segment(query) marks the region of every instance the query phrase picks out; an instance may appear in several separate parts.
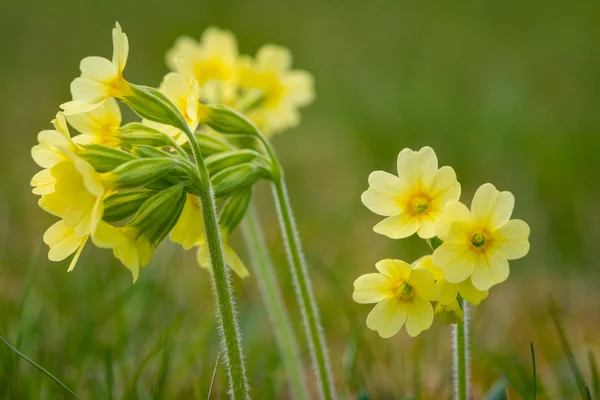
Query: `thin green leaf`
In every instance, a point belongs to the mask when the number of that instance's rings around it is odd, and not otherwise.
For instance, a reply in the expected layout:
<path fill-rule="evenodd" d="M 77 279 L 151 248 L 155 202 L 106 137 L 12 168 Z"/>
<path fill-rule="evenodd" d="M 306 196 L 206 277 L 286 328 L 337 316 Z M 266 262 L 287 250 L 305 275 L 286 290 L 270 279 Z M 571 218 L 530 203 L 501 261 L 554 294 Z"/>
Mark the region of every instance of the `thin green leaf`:
<path fill-rule="evenodd" d="M 532 342 L 530 342 L 531 356 L 532 360 L 533 376 L 533 400 L 536 400 L 537 396 L 537 382 L 536 363 L 535 356 L 534 347 Z"/>
<path fill-rule="evenodd" d="M 591 351 L 589 351 L 588 356 L 590 367 L 593 391 L 595 400 L 600 400 L 600 377 L 598 371 L 596 361 Z"/>
<path fill-rule="evenodd" d="M 69 388 L 51 373 L 14 347 L 5 339 L 0 335 L 0 340 L 11 350 L 33 366 L 43 373 L 64 389 L 67 392 L 72 396 L 77 399 L 79 399 L 71 389 Z"/>

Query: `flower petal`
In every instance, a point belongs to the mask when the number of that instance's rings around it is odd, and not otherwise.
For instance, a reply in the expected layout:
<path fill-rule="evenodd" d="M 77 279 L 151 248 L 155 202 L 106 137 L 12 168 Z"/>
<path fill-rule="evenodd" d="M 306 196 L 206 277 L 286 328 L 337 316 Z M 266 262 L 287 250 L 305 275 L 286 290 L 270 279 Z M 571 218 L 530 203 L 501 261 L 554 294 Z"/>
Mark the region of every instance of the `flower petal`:
<path fill-rule="evenodd" d="M 229 268 L 234 271 L 237 276 L 241 278 L 245 278 L 249 276 L 249 272 L 244 264 L 235 251 L 228 245 L 223 245 L 224 258 L 226 263 Z"/>
<path fill-rule="evenodd" d="M 117 71 L 115 66 L 108 59 L 95 56 L 83 58 L 80 65 L 81 74 L 82 78 L 94 81 L 98 83 L 106 83 L 118 76 Z"/>
<path fill-rule="evenodd" d="M 306 71 L 300 70 L 289 71 L 282 79 L 282 82 L 286 89 L 286 91 L 289 101 L 299 106 L 304 106 L 310 104 L 314 99 L 315 95 L 313 75 Z"/>
<path fill-rule="evenodd" d="M 477 257 L 475 268 L 471 277 L 472 282 L 474 287 L 479 290 L 484 291 L 497 284 L 505 281 L 509 275 L 509 264 L 506 258 L 496 252 L 489 254 L 489 252 L 485 256 L 481 255 Z"/>
<path fill-rule="evenodd" d="M 436 285 L 440 293 L 440 296 L 437 302 L 443 305 L 450 305 L 455 301 L 458 294 L 458 285 L 450 283 L 445 279 L 443 278 L 437 281 Z"/>
<path fill-rule="evenodd" d="M 65 111 L 65 115 L 88 111 L 97 107 L 108 97 L 109 89 L 107 86 L 102 83 L 86 78 L 77 78 L 72 81 L 70 88 L 74 101 L 69 103 L 65 103 L 61 106 Z"/>
<path fill-rule="evenodd" d="M 436 233 L 439 238 L 445 241 L 449 240 L 451 238 L 450 233 L 450 228 L 453 223 L 459 221 L 472 221 L 472 215 L 468 208 L 462 203 L 458 201 L 452 200 L 445 205 L 442 216 L 436 222 Z M 457 228 L 465 226 L 463 225 L 458 225 L 452 230 L 453 235 L 458 234 Z M 465 236 L 469 232 L 464 232 Z"/>
<path fill-rule="evenodd" d="M 513 210 L 515 201 L 514 196 L 508 191 L 500 192 L 491 184 L 488 183 L 481 186 L 476 192 L 473 199 L 471 209 L 474 216 L 477 220 L 482 221 L 489 225 L 491 228 L 495 228 L 509 220 Z"/>
<path fill-rule="evenodd" d="M 433 263 L 441 268 L 447 281 L 451 283 L 458 283 L 463 281 L 469 277 L 473 272 L 475 268 L 476 256 L 467 245 L 463 244 L 444 243 L 433 252 Z"/>
<path fill-rule="evenodd" d="M 408 148 L 404 148 L 398 155 L 397 160 L 397 167 L 398 177 L 404 181 L 412 185 L 416 183 L 417 178 L 418 174 L 417 163 L 417 152 L 414 151 Z"/>
<path fill-rule="evenodd" d="M 489 291 L 487 290 L 481 291 L 474 287 L 470 278 L 456 285 L 460 294 L 467 302 L 475 305 L 479 305 L 481 301 L 488 297 Z"/>
<path fill-rule="evenodd" d="M 65 225 L 62 220 L 61 220 L 51 226 L 44 234 L 44 241 L 50 248 L 48 255 L 48 258 L 52 261 L 60 261 L 66 258 L 75 252 L 88 237 L 76 237 L 72 228 Z"/>
<path fill-rule="evenodd" d="M 418 236 L 424 239 L 428 239 L 436 236 L 436 224 L 434 220 L 429 213 L 428 214 L 419 216 L 419 221 L 420 225 L 417 232 Z"/>
<path fill-rule="evenodd" d="M 509 260 L 512 260 L 524 257 L 528 253 L 530 246 L 528 240 L 530 233 L 530 229 L 527 223 L 521 220 L 510 220 L 504 224 L 494 232 L 494 237 L 497 244 L 497 251 Z"/>
<path fill-rule="evenodd" d="M 291 68 L 292 56 L 290 51 L 286 47 L 268 44 L 262 46 L 258 51 L 256 55 L 256 61 L 259 68 L 264 71 L 270 71 L 280 73 Z"/>
<path fill-rule="evenodd" d="M 127 61 L 129 50 L 129 45 L 127 35 L 123 32 L 119 23 L 117 22 L 115 27 L 112 31 L 113 45 L 113 50 L 112 63 L 116 68 L 120 75 L 125 67 Z"/>
<path fill-rule="evenodd" d="M 114 131 L 119 128 L 121 121 L 121 113 L 117 101 L 113 98 L 109 98 L 100 106 L 95 108 L 91 111 L 85 113 L 73 114 L 66 117 L 70 125 L 74 127 L 78 131 L 83 134 L 95 136 L 102 136 Z"/>
<path fill-rule="evenodd" d="M 355 280 L 354 285 L 353 300 L 358 303 L 362 304 L 375 303 L 393 296 L 391 289 L 392 287 L 392 281 L 387 277 L 381 274 L 375 273 L 369 273 L 361 276 Z"/>
<path fill-rule="evenodd" d="M 394 336 L 402 327 L 406 319 L 406 304 L 401 302 L 396 298 L 391 298 L 383 300 L 377 304 L 369 314 L 366 321 L 367 326 L 371 329 L 377 331 L 382 338 L 388 338 Z"/>
<path fill-rule="evenodd" d="M 382 274 L 389 278 L 394 283 L 401 281 L 406 281 L 409 279 L 412 269 L 410 265 L 404 261 L 391 259 L 384 259 L 376 263 L 376 269 Z"/>
<path fill-rule="evenodd" d="M 432 324 L 434 315 L 433 308 L 430 302 L 420 297 L 416 296 L 411 303 L 407 303 L 406 308 L 407 312 L 406 323 L 406 329 L 409 336 L 414 337 L 421 333 L 423 331 L 430 328 Z"/>
<path fill-rule="evenodd" d="M 457 180 L 456 174 L 453 168 L 445 166 L 436 171 L 431 184 L 430 194 L 435 203 L 436 206 L 443 210 L 446 204 L 450 201 L 458 201 L 461 193 L 461 187 Z"/>
<path fill-rule="evenodd" d="M 377 224 L 373 229 L 376 233 L 381 234 L 393 239 L 400 239 L 408 237 L 415 233 L 418 229 L 420 225 L 419 220 L 415 217 L 412 216 L 407 213 L 404 213 L 387 218 Z"/>
<path fill-rule="evenodd" d="M 396 198 L 378 191 L 371 187 L 364 192 L 361 197 L 362 202 L 369 210 L 378 215 L 385 216 L 392 216 L 400 214 L 402 210 L 399 203 Z"/>
<path fill-rule="evenodd" d="M 411 273 L 407 283 L 414 288 L 417 297 L 421 297 L 427 300 L 436 301 L 439 296 L 439 293 L 436 287 L 433 274 L 427 269 L 423 268 L 416 268 L 411 271 Z"/>
<path fill-rule="evenodd" d="M 418 175 L 418 179 L 424 186 L 428 187 L 432 185 L 435 176 L 438 169 L 438 162 L 437 157 L 434 151 L 431 147 L 427 146 L 422 148 L 417 152 L 416 157 L 416 166 Z"/>

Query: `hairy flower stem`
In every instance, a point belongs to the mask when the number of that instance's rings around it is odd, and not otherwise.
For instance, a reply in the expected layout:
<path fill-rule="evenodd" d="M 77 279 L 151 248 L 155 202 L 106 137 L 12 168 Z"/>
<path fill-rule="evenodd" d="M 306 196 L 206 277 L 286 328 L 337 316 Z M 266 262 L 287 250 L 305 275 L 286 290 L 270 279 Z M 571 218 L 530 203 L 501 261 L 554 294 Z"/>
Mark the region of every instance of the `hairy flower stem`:
<path fill-rule="evenodd" d="M 250 255 L 252 271 L 256 278 L 266 309 L 275 332 L 275 336 L 290 387 L 290 392 L 295 400 L 309 400 L 309 395 L 302 365 L 302 358 L 299 350 L 297 337 L 291 325 L 289 316 L 281 295 L 274 266 L 265 242 L 258 215 L 251 203 L 242 226 L 243 235 Z"/>
<path fill-rule="evenodd" d="M 469 323 L 468 304 L 463 299 L 459 297 L 459 302 L 463 309 L 464 319 L 462 323 L 455 324 L 453 328 L 453 338 L 454 342 L 453 349 L 454 389 L 454 400 L 469 400 Z"/>
<path fill-rule="evenodd" d="M 223 349 L 223 356 L 229 377 L 230 397 L 236 400 L 244 400 L 249 399 L 249 390 L 242 351 L 241 338 L 237 321 L 236 307 L 228 274 L 225 266 L 220 229 L 219 230 L 215 201 L 210 184 L 208 171 L 204 163 L 197 140 L 192 132 L 188 130 L 185 131 L 190 143 L 198 169 L 198 184 L 200 191 L 199 198 L 203 215 L 206 235 L 212 269 L 212 287 L 217 299 L 217 312 L 224 344 Z"/>
<path fill-rule="evenodd" d="M 297 300 L 301 313 L 307 337 L 314 370 L 319 384 L 320 398 L 326 400 L 336 399 L 331 373 L 328 353 L 322 331 L 318 308 L 313 294 L 311 282 L 308 273 L 288 194 L 282 169 L 271 145 L 256 128 L 257 137 L 264 147 L 271 162 L 272 174 L 272 191 L 277 210 L 283 237 L 295 287 Z"/>

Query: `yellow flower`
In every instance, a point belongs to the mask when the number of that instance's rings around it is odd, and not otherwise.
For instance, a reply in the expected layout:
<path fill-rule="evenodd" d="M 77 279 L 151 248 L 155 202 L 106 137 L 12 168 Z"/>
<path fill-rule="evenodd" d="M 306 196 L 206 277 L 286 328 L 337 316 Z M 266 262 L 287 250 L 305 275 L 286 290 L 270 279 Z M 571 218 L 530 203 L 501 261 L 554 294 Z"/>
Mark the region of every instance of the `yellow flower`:
<path fill-rule="evenodd" d="M 445 242 L 433 252 L 433 263 L 441 268 L 448 282 L 461 283 L 470 277 L 474 287 L 480 290 L 487 290 L 492 286 L 506 280 L 509 274 L 509 260 L 517 259 L 525 256 L 529 250 L 528 238 L 530 233 L 530 227 L 522 220 L 510 220 L 514 205 L 514 197 L 509 191 L 500 192 L 490 183 L 481 186 L 475 194 L 470 210 L 463 204 L 457 201 L 449 202 L 436 227 L 438 237 Z"/>
<path fill-rule="evenodd" d="M 212 27 L 205 30 L 199 42 L 189 37 L 180 37 L 175 43 L 174 47 L 166 53 L 166 63 L 170 69 L 181 72 L 184 68 L 191 72 L 201 88 L 201 97 L 205 102 L 230 104 L 236 98 L 236 70 L 238 55 L 238 51 L 236 38 L 231 32 Z"/>
<path fill-rule="evenodd" d="M 186 250 L 197 247 L 197 262 L 203 268 L 210 270 L 210 258 L 206 236 L 204 230 L 204 222 L 201 208 L 197 199 L 193 196 L 188 194 L 187 199 L 182 212 L 176 224 L 170 233 L 170 237 L 173 242 L 178 243 Z M 249 272 L 244 264 L 236 253 L 227 243 L 227 232 L 222 232 L 223 251 L 226 264 L 241 278 L 249 277 Z"/>
<path fill-rule="evenodd" d="M 121 113 L 118 103 L 114 98 L 109 98 L 106 102 L 90 111 L 82 113 L 67 115 L 66 118 L 70 125 L 82 134 L 73 137 L 74 142 L 80 144 L 101 144 L 112 147 L 116 147 L 120 142 L 117 137 L 122 120 Z"/>
<path fill-rule="evenodd" d="M 458 200 L 461 190 L 454 171 L 451 167 L 445 166 L 438 169 L 438 160 L 433 150 L 429 147 L 424 147 L 417 152 L 410 149 L 404 149 L 399 153 L 397 161 L 398 176 L 382 171 L 376 171 L 370 174 L 368 181 L 370 187 L 362 195 L 361 199 L 364 205 L 376 214 L 388 217 L 374 227 L 374 232 L 396 239 L 406 238 L 416 232 L 422 238 L 431 238 L 436 235 L 435 224 L 442 214 L 445 206 L 449 201 Z"/>
<path fill-rule="evenodd" d="M 38 135 L 38 145 L 33 146 L 31 153 L 32 157 L 37 164 L 43 168 L 50 168 L 61 161 L 68 160 L 67 153 L 77 153 L 77 146 L 72 142 L 65 118 L 62 112 L 58 112 L 55 119 L 51 121 L 54 126 L 55 130 L 47 130 L 41 131 Z"/>
<path fill-rule="evenodd" d="M 360 276 L 354 283 L 353 301 L 363 304 L 378 303 L 368 315 L 366 323 L 369 328 L 377 331 L 382 338 L 388 338 L 395 335 L 405 323 L 407 332 L 412 338 L 431 326 L 434 314 L 431 302 L 437 300 L 439 294 L 436 288 L 433 276 L 429 270 L 412 266 L 400 260 L 385 259 L 376 263 L 376 268 L 381 273 L 371 273 Z"/>
<path fill-rule="evenodd" d="M 134 284 L 139 276 L 139 268 L 147 265 L 153 254 L 155 249 L 151 244 L 148 239 L 131 227 L 115 227 L 103 221 L 101 221 L 92 237 L 93 242 L 97 247 L 113 249 L 114 256 L 118 259 L 131 271 Z"/>
<path fill-rule="evenodd" d="M 424 268 L 428 270 L 433 274 L 440 296 L 437 302 L 445 306 L 451 306 L 456 300 L 459 293 L 463 299 L 472 304 L 479 305 L 481 301 L 487 298 L 489 292 L 486 290 L 481 291 L 474 287 L 470 279 L 464 281 L 459 283 L 450 283 L 445 278 L 442 269 L 434 265 L 431 254 L 418 260 L 415 264 L 415 268 Z"/>
<path fill-rule="evenodd" d="M 101 177 L 90 164 L 73 153 L 65 144 L 71 142 L 58 132 L 46 131 L 50 133 L 41 136 L 40 144 L 37 151 L 32 151 L 35 160 L 41 166 L 46 168 L 35 175 L 30 183 L 34 186 L 33 192 L 42 196 L 39 202 L 40 207 L 46 211 L 62 219 L 51 226 L 44 235 L 44 241 L 50 248 L 48 258 L 53 261 L 60 261 L 75 253 L 68 270 L 71 271 L 75 266 L 79 256 L 89 236 L 93 235 L 102 218 L 103 212 L 103 201 L 106 191 Z"/>
<path fill-rule="evenodd" d="M 309 105 L 314 100 L 314 86 L 313 77 L 309 72 L 301 70 L 291 70 L 292 58 L 290 51 L 283 47 L 272 45 L 265 45 L 258 50 L 255 61 L 246 56 L 240 59 L 239 74 L 239 84 L 242 89 L 256 92 L 258 99 L 255 106 L 248 110 L 239 104 L 237 108 L 251 118 L 267 136 L 298 125 L 300 119 L 298 108 Z"/>
<path fill-rule="evenodd" d="M 199 124 L 202 117 L 200 99 L 199 101 L 200 92 L 200 88 L 196 80 L 190 73 L 176 72 L 172 72 L 165 76 L 159 88 L 159 89 L 175 105 L 184 117 L 191 131 L 195 131 Z M 180 144 L 187 142 L 187 136 L 180 130 L 172 126 L 151 121 L 146 120 L 144 123 L 169 135 Z"/>
<path fill-rule="evenodd" d="M 113 52 L 112 61 L 105 58 L 93 56 L 84 58 L 80 64 L 81 76 L 75 79 L 71 84 L 71 93 L 73 97 L 73 101 L 61 105 L 66 114 L 74 114 L 89 111 L 101 105 L 110 97 L 115 97 L 120 98 L 130 92 L 129 85 L 124 79 L 122 74 L 126 64 L 129 50 L 129 45 L 127 37 L 117 22 L 112 32 L 113 44 Z"/>

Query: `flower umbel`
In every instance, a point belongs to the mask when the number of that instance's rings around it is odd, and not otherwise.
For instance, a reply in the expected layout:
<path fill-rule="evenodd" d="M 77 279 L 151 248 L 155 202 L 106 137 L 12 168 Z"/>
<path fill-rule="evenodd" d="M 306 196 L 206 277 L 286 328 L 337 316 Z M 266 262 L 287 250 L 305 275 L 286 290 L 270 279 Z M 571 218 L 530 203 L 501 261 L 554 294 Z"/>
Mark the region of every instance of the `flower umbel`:
<path fill-rule="evenodd" d="M 457 201 L 449 202 L 436 227 L 438 237 L 445 242 L 433 252 L 433 263 L 441 268 L 447 281 L 453 283 L 460 283 L 470 278 L 474 287 L 482 291 L 506 280 L 509 274 L 509 261 L 523 257 L 528 253 L 530 228 L 523 220 L 510 220 L 515 201 L 514 197 L 509 191 L 500 192 L 490 183 L 481 186 L 474 195 L 470 210 L 463 204 Z"/>
<path fill-rule="evenodd" d="M 435 223 L 441 216 L 446 204 L 450 201 L 459 199 L 461 190 L 454 171 L 451 167 L 445 166 L 438 169 L 438 161 L 434 151 L 429 147 L 424 147 L 417 152 L 410 149 L 404 149 L 399 153 L 397 161 L 398 176 L 382 171 L 376 171 L 370 174 L 368 181 L 370 186 L 362 195 L 361 199 L 364 205 L 376 214 L 388 217 L 374 227 L 375 232 L 389 237 L 393 239 L 400 239 L 410 236 L 416 232 L 421 238 L 431 238 L 435 236 Z"/>
<path fill-rule="evenodd" d="M 414 267 L 407 263 L 399 260 L 385 259 L 377 263 L 376 267 L 379 272 L 362 275 L 354 283 L 353 300 L 360 304 L 377 303 L 367 318 L 367 326 L 371 329 L 377 331 L 382 338 L 388 338 L 395 335 L 405 324 L 408 333 L 412 338 L 430 327 L 433 321 L 434 312 L 431 302 L 437 300 L 439 295 L 432 273 L 426 269 Z"/>

